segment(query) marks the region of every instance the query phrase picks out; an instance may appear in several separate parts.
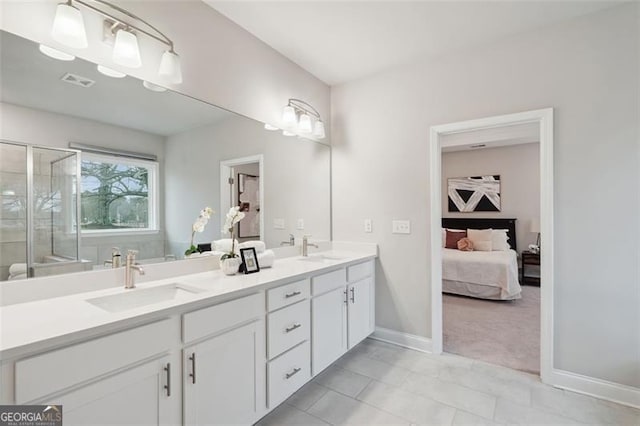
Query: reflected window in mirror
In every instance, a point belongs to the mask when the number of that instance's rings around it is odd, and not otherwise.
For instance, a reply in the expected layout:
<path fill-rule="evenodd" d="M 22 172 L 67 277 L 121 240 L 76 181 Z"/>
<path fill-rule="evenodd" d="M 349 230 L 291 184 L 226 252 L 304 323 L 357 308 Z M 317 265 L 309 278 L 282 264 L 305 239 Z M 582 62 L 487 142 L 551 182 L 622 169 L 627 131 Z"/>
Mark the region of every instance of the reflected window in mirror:
<path fill-rule="evenodd" d="M 83 153 L 81 164 L 81 229 L 83 234 L 127 233 L 158 230 L 158 199 L 157 195 L 158 169 L 158 162 L 151 161 Z"/>

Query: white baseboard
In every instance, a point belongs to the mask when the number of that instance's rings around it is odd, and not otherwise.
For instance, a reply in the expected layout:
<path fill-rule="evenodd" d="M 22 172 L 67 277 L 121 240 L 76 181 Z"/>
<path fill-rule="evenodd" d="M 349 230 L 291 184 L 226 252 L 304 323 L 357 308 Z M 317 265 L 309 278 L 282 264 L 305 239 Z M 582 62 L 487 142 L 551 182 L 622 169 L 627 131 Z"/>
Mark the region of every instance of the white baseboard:
<path fill-rule="evenodd" d="M 578 374 L 562 370 L 553 369 L 551 375 L 550 382 L 553 386 L 617 403 L 638 408 L 640 408 L 640 389 L 633 387 L 607 381 Z"/>
<path fill-rule="evenodd" d="M 369 337 L 376 340 L 382 341 L 404 347 L 423 352 L 432 353 L 432 348 L 431 339 L 424 337 L 401 332 L 396 331 L 380 327 L 376 327 L 374 333 Z"/>

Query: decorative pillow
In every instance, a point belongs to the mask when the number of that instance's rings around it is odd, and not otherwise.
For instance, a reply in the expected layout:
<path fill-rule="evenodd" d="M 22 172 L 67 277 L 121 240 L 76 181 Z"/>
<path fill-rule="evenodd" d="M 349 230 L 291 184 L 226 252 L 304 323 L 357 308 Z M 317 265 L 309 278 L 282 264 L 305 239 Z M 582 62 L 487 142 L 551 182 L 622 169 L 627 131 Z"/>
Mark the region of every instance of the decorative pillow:
<path fill-rule="evenodd" d="M 509 231 L 505 229 L 492 229 L 492 251 L 507 251 L 511 249 L 511 248 L 508 242 L 509 238 L 507 232 Z"/>
<path fill-rule="evenodd" d="M 461 239 L 457 242 L 457 246 L 458 250 L 465 251 L 473 251 L 474 249 L 473 243 L 470 239 L 465 237 Z"/>
<path fill-rule="evenodd" d="M 480 230 L 468 229 L 467 232 L 467 237 L 471 240 L 473 244 L 474 250 L 479 251 L 492 251 L 492 229 L 484 229 Z"/>
<path fill-rule="evenodd" d="M 458 248 L 457 244 L 459 240 L 466 237 L 467 235 L 466 231 L 454 232 L 455 231 L 446 230 L 446 243 L 445 248 L 453 249 L 457 249 Z"/>

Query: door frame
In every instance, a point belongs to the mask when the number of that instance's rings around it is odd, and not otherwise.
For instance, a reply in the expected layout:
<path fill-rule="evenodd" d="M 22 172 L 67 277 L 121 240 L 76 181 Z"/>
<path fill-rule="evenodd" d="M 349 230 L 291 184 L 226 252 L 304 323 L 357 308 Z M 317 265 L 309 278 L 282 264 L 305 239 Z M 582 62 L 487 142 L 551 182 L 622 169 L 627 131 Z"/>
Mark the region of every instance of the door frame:
<path fill-rule="evenodd" d="M 229 187 L 228 178 L 233 167 L 248 164 L 259 163 L 259 169 L 260 213 L 260 240 L 264 241 L 265 234 L 264 207 L 264 156 L 260 154 L 220 161 L 220 218 L 221 222 L 219 226 L 224 227 L 227 213 L 231 206 L 229 194 Z"/>
<path fill-rule="evenodd" d="M 553 370 L 553 338 L 554 238 L 554 221 L 553 217 L 554 185 L 553 152 L 554 141 L 553 120 L 553 108 L 542 109 L 433 126 L 430 129 L 429 159 L 430 173 L 431 237 L 430 241 L 431 247 L 431 307 L 432 353 L 441 354 L 443 349 L 442 310 L 442 252 L 439 248 L 442 243 L 442 178 L 441 174 L 442 156 L 442 147 L 448 145 L 440 140 L 445 135 L 520 124 L 538 123 L 540 132 L 540 225 L 541 247 L 545 248 L 540 252 L 541 270 L 541 307 L 540 375 L 543 382 L 550 383 Z"/>

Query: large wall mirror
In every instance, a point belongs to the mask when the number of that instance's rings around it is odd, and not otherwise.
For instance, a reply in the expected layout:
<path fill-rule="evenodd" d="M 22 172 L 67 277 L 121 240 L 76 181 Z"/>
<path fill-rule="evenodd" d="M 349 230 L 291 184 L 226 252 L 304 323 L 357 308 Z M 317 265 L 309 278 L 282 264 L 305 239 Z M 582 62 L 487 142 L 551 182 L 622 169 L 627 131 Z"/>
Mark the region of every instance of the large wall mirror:
<path fill-rule="evenodd" d="M 221 231 L 227 207 L 240 204 L 248 213 L 238 232 L 243 239 L 262 239 L 268 247 L 277 247 L 293 234 L 298 238 L 306 234 L 320 240 L 330 240 L 330 146 L 264 129 L 263 124 L 212 105 L 127 76 L 119 78 L 104 75 L 95 64 L 79 59 L 64 62 L 41 54 L 38 44 L 6 32 L 0 32 L 1 123 L 0 130 L 0 281 L 102 268 L 111 257 L 113 248 L 139 250 L 138 258 L 150 262 L 181 259 L 190 243 L 193 223 L 202 209 L 209 206 L 215 211 L 203 233 L 195 233 L 195 243 L 208 243 L 226 236 Z"/>

